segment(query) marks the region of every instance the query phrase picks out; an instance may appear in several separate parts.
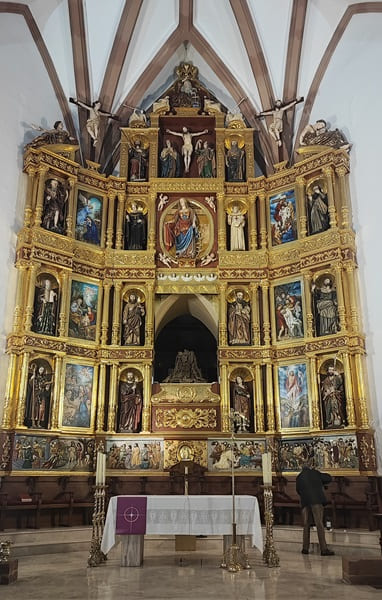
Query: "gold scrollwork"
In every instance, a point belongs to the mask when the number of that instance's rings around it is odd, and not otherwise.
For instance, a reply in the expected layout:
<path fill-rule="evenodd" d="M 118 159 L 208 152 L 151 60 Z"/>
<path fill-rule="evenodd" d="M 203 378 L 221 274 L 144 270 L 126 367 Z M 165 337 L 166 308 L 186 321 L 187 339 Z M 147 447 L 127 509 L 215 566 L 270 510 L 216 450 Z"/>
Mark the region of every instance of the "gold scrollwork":
<path fill-rule="evenodd" d="M 181 409 L 179 410 L 175 408 L 159 408 L 155 414 L 155 424 L 157 428 L 172 429 L 203 429 L 214 430 L 217 426 L 217 410 L 213 408 L 205 409 L 200 408 L 192 409 L 194 408 Z"/>

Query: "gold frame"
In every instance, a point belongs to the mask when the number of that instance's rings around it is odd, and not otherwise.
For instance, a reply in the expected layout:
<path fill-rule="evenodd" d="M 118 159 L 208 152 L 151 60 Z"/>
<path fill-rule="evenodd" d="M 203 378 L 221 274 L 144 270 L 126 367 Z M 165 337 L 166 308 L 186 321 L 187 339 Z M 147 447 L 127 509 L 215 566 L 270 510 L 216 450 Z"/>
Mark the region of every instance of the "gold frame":
<path fill-rule="evenodd" d="M 77 357 L 73 359 L 67 357 L 64 361 L 61 376 L 59 406 L 59 420 L 58 418 L 60 432 L 78 434 L 80 432 L 84 432 L 84 435 L 94 433 L 95 429 L 97 397 L 98 393 L 98 376 L 99 366 L 95 361 L 79 359 Z M 93 369 L 92 391 L 90 409 L 90 420 L 89 427 L 80 427 L 63 425 L 63 417 L 64 401 L 65 387 L 67 368 L 68 365 L 72 365 L 80 367 L 92 367 Z"/>
<path fill-rule="evenodd" d="M 101 310 L 100 311 L 103 291 L 102 281 L 96 279 L 86 278 L 76 273 L 72 272 L 71 276 L 68 281 L 67 300 L 67 334 L 68 339 L 72 340 L 81 345 L 81 342 L 88 344 L 95 345 L 99 344 L 102 317 Z M 98 290 L 97 305 L 97 314 L 96 331 L 95 340 L 70 336 L 69 331 L 70 313 L 71 311 L 72 295 L 71 296 L 73 280 L 85 284 L 97 286 Z"/>
<path fill-rule="evenodd" d="M 305 298 L 304 282 L 301 276 L 289 277 L 282 280 L 272 281 L 270 286 L 271 294 L 271 317 L 272 339 L 274 344 L 287 344 L 292 345 L 296 343 L 300 340 L 304 340 L 306 336 L 306 310 L 304 298 Z M 300 282 L 301 294 L 300 299 L 301 303 L 302 317 L 303 335 L 280 340 L 278 339 L 276 323 L 276 313 L 275 292 L 275 288 L 295 282 Z"/>
<path fill-rule="evenodd" d="M 311 390 L 309 363 L 304 359 L 278 362 L 274 365 L 274 382 L 275 388 L 276 410 L 276 420 L 278 425 L 277 430 L 281 433 L 286 433 L 291 434 L 292 432 L 308 434 L 312 428 L 312 413 Z M 298 427 L 286 427 L 282 426 L 280 389 L 279 368 L 292 366 L 293 365 L 297 366 L 302 364 L 306 366 L 306 374 L 307 402 L 309 422 L 308 426 Z"/>
<path fill-rule="evenodd" d="M 74 196 L 73 214 L 72 235 L 76 243 L 84 244 L 94 248 L 103 250 L 106 246 L 106 236 L 108 209 L 108 199 L 107 194 L 89 186 L 77 182 L 74 190 L 75 198 Z M 100 244 L 98 245 L 87 242 L 76 238 L 76 222 L 78 202 L 78 194 L 80 190 L 98 197 L 102 200 L 102 221 L 100 233 Z"/>
<path fill-rule="evenodd" d="M 267 224 L 268 244 L 268 250 L 271 251 L 282 248 L 285 250 L 286 247 L 290 247 L 290 245 L 299 241 L 300 240 L 299 221 L 299 208 L 297 199 L 296 188 L 296 181 L 292 184 L 278 189 L 273 190 L 267 194 L 266 199 L 266 220 Z M 294 193 L 295 213 L 294 217 L 296 225 L 296 239 L 285 242 L 278 244 L 273 245 L 272 240 L 272 232 L 271 209 L 271 198 L 284 194 L 292 189 Z"/>

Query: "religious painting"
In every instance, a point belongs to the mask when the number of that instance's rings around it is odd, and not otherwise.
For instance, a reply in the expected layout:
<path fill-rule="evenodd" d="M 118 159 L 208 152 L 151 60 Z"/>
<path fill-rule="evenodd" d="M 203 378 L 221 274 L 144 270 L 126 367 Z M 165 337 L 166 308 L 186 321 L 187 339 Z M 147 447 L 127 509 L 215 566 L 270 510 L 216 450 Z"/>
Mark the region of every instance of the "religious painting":
<path fill-rule="evenodd" d="M 306 195 L 306 207 L 308 230 L 308 235 L 312 235 L 323 232 L 329 229 L 330 225 L 330 218 L 328 206 L 328 199 L 325 180 L 316 179 L 307 186 Z"/>
<path fill-rule="evenodd" d="M 93 421 L 92 406 L 96 388 L 94 376 L 95 372 L 94 366 L 83 364 L 66 363 L 65 376 L 63 388 L 61 412 L 61 423 L 62 427 L 89 429 Z"/>
<path fill-rule="evenodd" d="M 294 189 L 290 189 L 269 197 L 270 217 L 270 229 L 272 246 L 277 246 L 289 242 L 297 240 L 298 236 L 297 229 L 296 202 Z"/>
<path fill-rule="evenodd" d="M 54 374 L 50 362 L 44 358 L 35 358 L 30 363 L 28 369 L 28 377 L 26 398 L 24 424 L 27 428 L 41 428 L 45 429 L 49 427 Z"/>
<path fill-rule="evenodd" d="M 320 336 L 336 334 L 340 331 L 340 325 L 337 294 L 335 283 L 335 277 L 330 273 L 326 273 L 316 278 L 312 286 L 312 295 L 314 322 L 316 336 Z"/>
<path fill-rule="evenodd" d="M 129 163 L 128 180 L 134 182 L 148 181 L 149 153 L 149 143 L 146 137 L 139 134 L 136 134 L 132 137 L 128 153 L 129 157 Z"/>
<path fill-rule="evenodd" d="M 319 370 L 319 392 L 321 408 L 322 424 L 322 429 L 336 429 L 345 427 L 347 425 L 346 412 L 346 401 L 343 366 L 342 362 L 334 357 L 323 362 Z"/>
<path fill-rule="evenodd" d="M 355 435 L 335 435 L 331 436 L 321 436 L 313 438 L 290 438 L 287 440 L 281 440 L 279 453 L 280 461 L 280 470 L 284 472 L 294 472 L 299 471 L 304 464 L 308 462 L 320 470 L 342 469 L 359 470 L 359 464 L 357 440 Z"/>
<path fill-rule="evenodd" d="M 253 379 L 251 374 L 247 369 L 239 368 L 233 371 L 230 376 L 230 401 L 231 415 L 233 422 L 235 433 L 254 432 L 253 419 Z"/>
<path fill-rule="evenodd" d="M 144 345 L 145 339 L 145 317 L 146 313 L 145 302 L 145 298 L 143 294 L 140 290 L 130 289 L 125 292 L 123 299 L 122 318 L 122 345 L 127 346 L 139 346 Z"/>
<path fill-rule="evenodd" d="M 143 378 L 141 372 L 133 368 L 126 368 L 121 375 L 119 383 L 118 405 L 117 426 L 117 432 L 139 433 L 141 429 L 141 422 L 143 402 Z"/>
<path fill-rule="evenodd" d="M 266 446 L 265 439 L 249 439 L 242 438 L 233 442 L 228 439 L 208 439 L 208 470 L 216 472 L 231 471 L 233 463 L 234 471 L 255 471 L 262 472 L 262 455 L 266 450 Z"/>
<path fill-rule="evenodd" d="M 246 161 L 245 142 L 243 136 L 239 134 L 231 134 L 225 138 L 225 166 L 226 182 L 244 182 L 246 179 Z"/>
<path fill-rule="evenodd" d="M 147 206 L 142 202 L 137 201 L 129 203 L 125 215 L 124 247 L 125 250 L 145 250 L 147 247 Z"/>
<path fill-rule="evenodd" d="M 70 301 L 69 318 L 69 335 L 70 337 L 92 341 L 96 341 L 97 318 L 99 291 L 98 285 L 86 282 L 76 280 L 72 280 Z"/>
<path fill-rule="evenodd" d="M 298 363 L 279 366 L 277 370 L 278 378 L 279 404 L 280 416 L 280 425 L 282 429 L 296 429 L 309 427 L 310 421 L 310 414 L 308 394 L 307 373 L 307 368 L 305 363 Z"/>
<path fill-rule="evenodd" d="M 229 345 L 250 345 L 251 341 L 251 309 L 248 292 L 240 289 L 230 291 L 227 298 L 228 302 L 227 317 L 228 341 Z"/>
<path fill-rule="evenodd" d="M 59 285 L 55 277 L 49 273 L 42 273 L 37 277 L 35 285 L 34 304 L 32 322 L 32 331 L 40 334 L 53 336 L 57 335 L 57 330 L 58 324 L 57 320 L 59 300 Z"/>
<path fill-rule="evenodd" d="M 111 470 L 136 471 L 142 470 L 149 471 L 159 471 L 163 470 L 163 456 L 164 444 L 163 439 L 157 439 L 153 438 L 145 439 L 131 438 L 106 439 L 106 453 L 107 469 Z"/>
<path fill-rule="evenodd" d="M 68 208 L 69 189 L 66 181 L 55 178 L 50 178 L 45 181 L 42 216 L 41 223 L 42 227 L 49 231 L 60 234 L 65 234 L 66 230 L 66 219 Z"/>
<path fill-rule="evenodd" d="M 90 192 L 78 189 L 77 194 L 77 200 L 75 222 L 75 239 L 81 241 L 92 244 L 97 246 L 101 246 L 102 232 L 103 210 L 103 199 L 101 196 L 97 196 Z"/>
<path fill-rule="evenodd" d="M 234 201 L 227 206 L 227 233 L 228 249 L 231 251 L 244 251 L 248 249 L 248 241 L 247 207 L 244 202 Z"/>
<path fill-rule="evenodd" d="M 158 257 L 163 264 L 172 267 L 182 265 L 195 266 L 196 261 L 210 255 L 216 246 L 215 239 L 214 221 L 216 220 L 216 204 L 213 196 L 202 199 L 191 197 L 181 197 L 171 200 L 161 194 L 159 200 L 157 211 L 163 210 L 159 222 L 159 246 Z"/>
<path fill-rule="evenodd" d="M 304 328 L 302 304 L 302 285 L 301 281 L 297 280 L 273 286 L 275 336 L 277 341 L 289 341 L 292 339 L 304 337 Z"/>
<path fill-rule="evenodd" d="M 27 435 L 16 434 L 13 448 L 12 469 L 18 471 L 53 471 L 90 472 L 94 470 L 94 456 L 95 440 L 88 438 L 66 438 L 50 437 L 38 435 L 33 436 Z"/>

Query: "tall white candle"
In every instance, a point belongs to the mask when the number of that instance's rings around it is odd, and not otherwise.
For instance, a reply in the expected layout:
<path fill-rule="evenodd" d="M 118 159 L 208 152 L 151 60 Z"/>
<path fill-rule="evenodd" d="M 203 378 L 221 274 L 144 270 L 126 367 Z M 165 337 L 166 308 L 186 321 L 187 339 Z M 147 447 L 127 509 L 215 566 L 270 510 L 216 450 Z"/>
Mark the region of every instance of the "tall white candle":
<path fill-rule="evenodd" d="M 272 472 L 271 453 L 266 452 L 262 456 L 262 463 L 263 477 L 263 481 L 264 485 L 271 485 L 272 483 Z"/>
<path fill-rule="evenodd" d="M 100 454 L 101 453 L 97 452 L 96 467 L 96 485 L 100 484 L 99 483 L 99 479 L 100 461 Z"/>
<path fill-rule="evenodd" d="M 102 484 L 105 485 L 106 477 L 106 454 L 104 453 L 102 453 L 102 460 L 103 458 L 102 464 L 103 468 L 102 475 Z"/>

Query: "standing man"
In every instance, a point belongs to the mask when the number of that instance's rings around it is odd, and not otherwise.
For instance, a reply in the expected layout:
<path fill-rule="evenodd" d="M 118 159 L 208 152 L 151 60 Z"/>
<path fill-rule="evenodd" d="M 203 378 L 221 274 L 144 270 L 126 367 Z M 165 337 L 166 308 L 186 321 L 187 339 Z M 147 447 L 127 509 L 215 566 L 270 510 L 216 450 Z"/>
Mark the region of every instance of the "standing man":
<path fill-rule="evenodd" d="M 316 527 L 321 551 L 321 556 L 331 556 L 335 554 L 326 544 L 325 533 L 323 522 L 323 507 L 327 502 L 324 492 L 323 486 L 330 483 L 332 479 L 331 475 L 319 471 L 304 464 L 301 473 L 297 476 L 296 483 L 296 490 L 300 497 L 302 507 L 303 527 L 303 543 L 302 554 L 309 554 L 310 534 L 310 521 L 312 516 Z"/>

